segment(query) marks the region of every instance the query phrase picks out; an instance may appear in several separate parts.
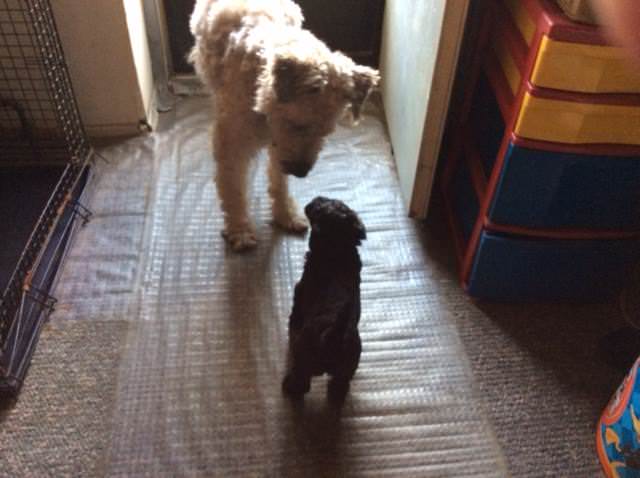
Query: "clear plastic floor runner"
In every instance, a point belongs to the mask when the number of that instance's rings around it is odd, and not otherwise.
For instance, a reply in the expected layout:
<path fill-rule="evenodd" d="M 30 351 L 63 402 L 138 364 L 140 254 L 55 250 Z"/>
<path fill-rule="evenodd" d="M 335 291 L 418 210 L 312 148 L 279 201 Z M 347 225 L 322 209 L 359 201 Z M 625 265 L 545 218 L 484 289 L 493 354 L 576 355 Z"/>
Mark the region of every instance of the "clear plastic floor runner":
<path fill-rule="evenodd" d="M 109 162 L 98 165 L 91 206 L 96 218 L 80 234 L 66 264 L 57 293 L 61 304 L 53 320 L 130 320 L 131 325 L 120 370 L 119 383 L 105 473 L 110 476 L 251 476 L 268 477 L 407 476 L 415 477 L 506 476 L 503 458 L 473 383 L 470 368 L 453 319 L 441 305 L 442 274 L 430 267 L 419 225 L 405 216 L 385 127 L 376 114 L 368 114 L 358 127 L 337 126 L 308 179 L 290 179 L 290 188 L 301 207 L 318 194 L 340 199 L 359 212 L 369 235 L 360 252 L 363 260 L 361 333 L 364 353 L 348 399 L 340 413 L 328 407 L 325 397 L 326 379 L 315 379 L 303 406 L 295 406 L 280 393 L 287 348 L 287 323 L 294 285 L 301 274 L 307 237 L 285 235 L 271 226 L 264 156 L 259 158 L 252 173 L 251 213 L 257 223 L 258 250 L 236 255 L 227 249 L 220 235 L 223 222 L 212 178 L 215 166 L 210 156 L 208 99 L 193 98 L 179 101 L 158 132 L 105 150 Z"/>

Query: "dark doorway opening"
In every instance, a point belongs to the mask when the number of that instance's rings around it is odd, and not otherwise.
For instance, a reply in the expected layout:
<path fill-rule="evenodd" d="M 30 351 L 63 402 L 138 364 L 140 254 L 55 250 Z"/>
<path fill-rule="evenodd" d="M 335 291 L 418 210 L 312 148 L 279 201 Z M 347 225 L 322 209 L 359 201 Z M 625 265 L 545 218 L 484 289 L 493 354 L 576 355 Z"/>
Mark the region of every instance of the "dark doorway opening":
<path fill-rule="evenodd" d="M 350 56 L 356 62 L 376 67 L 378 66 L 384 5 L 384 0 L 296 0 L 301 7 L 305 17 L 305 26 L 329 45 L 332 49 L 339 50 Z M 190 74 L 194 71 L 185 59 L 193 43 L 188 24 L 196 0 L 163 0 L 166 19 L 171 60 L 174 74 Z"/>

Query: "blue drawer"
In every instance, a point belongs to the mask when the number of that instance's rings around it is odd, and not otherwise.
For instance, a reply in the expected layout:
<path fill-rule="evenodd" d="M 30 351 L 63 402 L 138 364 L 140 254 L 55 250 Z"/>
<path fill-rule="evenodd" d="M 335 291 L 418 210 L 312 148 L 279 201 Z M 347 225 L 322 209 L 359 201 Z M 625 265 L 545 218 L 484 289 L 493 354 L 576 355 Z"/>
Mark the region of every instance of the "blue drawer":
<path fill-rule="evenodd" d="M 550 152 L 523 148 L 512 144 L 507 151 L 497 188 L 488 214 L 491 221 L 497 224 L 513 225 L 526 227 L 555 229 L 560 228 L 627 230 L 640 230 L 640 157 L 590 156 L 586 155 Z"/>
<path fill-rule="evenodd" d="M 634 239 L 599 240 L 569 240 L 543 239 L 497 234 L 483 231 L 475 254 L 473 266 L 466 282 L 468 293 L 475 297 L 503 301 L 558 301 L 562 300 L 593 301 L 607 300 L 620 291 L 627 280 L 630 270 L 640 258 L 640 240 Z"/>

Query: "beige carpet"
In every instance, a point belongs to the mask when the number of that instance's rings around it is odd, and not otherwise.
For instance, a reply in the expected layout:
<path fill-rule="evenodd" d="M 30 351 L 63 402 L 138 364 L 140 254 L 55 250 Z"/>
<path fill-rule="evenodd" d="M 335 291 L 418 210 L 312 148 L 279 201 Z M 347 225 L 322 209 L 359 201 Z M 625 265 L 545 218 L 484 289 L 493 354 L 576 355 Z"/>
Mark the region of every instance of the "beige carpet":
<path fill-rule="evenodd" d="M 455 322 L 470 362 L 479 393 L 483 398 L 499 442 L 507 460 L 510 473 L 515 477 L 602 477 L 595 449 L 595 425 L 602 411 L 625 375 L 610 366 L 599 347 L 599 341 L 608 333 L 626 324 L 617 303 L 580 305 L 562 304 L 492 304 L 473 301 L 454 287 L 441 288 L 441 305 Z M 444 278 L 454 278 L 455 265 L 449 235 L 440 227 L 441 219 L 440 211 L 436 203 L 424 234 L 425 248 L 430 251 L 430 267 Z"/>
<path fill-rule="evenodd" d="M 118 367 L 128 323 L 120 321 L 103 322 L 57 321 L 46 324 L 41 335 L 27 378 L 17 402 L 3 401 L 0 406 L 0 476 L 10 478 L 57 477 L 94 477 L 103 475 L 104 456 L 111 434 L 111 419 L 116 390 Z"/>

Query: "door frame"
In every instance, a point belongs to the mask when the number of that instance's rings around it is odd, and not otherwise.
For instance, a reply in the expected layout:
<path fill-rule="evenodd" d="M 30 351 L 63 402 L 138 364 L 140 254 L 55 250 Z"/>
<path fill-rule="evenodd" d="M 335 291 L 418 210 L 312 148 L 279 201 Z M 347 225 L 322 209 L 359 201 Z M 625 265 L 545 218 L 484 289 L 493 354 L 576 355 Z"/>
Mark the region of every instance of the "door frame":
<path fill-rule="evenodd" d="M 153 72 L 157 87 L 161 97 L 159 103 L 169 109 L 173 103 L 172 95 L 185 95 L 204 94 L 203 86 L 194 74 L 176 74 L 174 70 L 169 41 L 169 35 L 168 28 L 163 0 L 143 0 L 143 5 Z"/>
<path fill-rule="evenodd" d="M 442 147 L 442 143 L 448 116 L 466 24 L 471 0 L 445 0 L 446 4 L 442 24 L 441 34 L 437 52 L 437 56 L 426 114 L 413 190 L 410 201 L 409 212 L 412 217 L 423 219 L 427 216 L 438 161 Z"/>
<path fill-rule="evenodd" d="M 401 181 L 401 187 L 410 218 L 425 219 L 428 213 L 439 157 L 441 153 L 444 133 L 447 122 L 457 74 L 458 62 L 465 33 L 470 5 L 473 0 L 423 0 L 444 3 L 438 43 L 435 47 L 435 60 L 428 87 L 428 95 L 422 131 L 418 133 L 417 157 L 407 158 L 396 157 L 396 161 L 416 162 L 415 170 L 408 172 L 414 176 Z M 395 151 L 403 148 L 394 146 Z"/>

